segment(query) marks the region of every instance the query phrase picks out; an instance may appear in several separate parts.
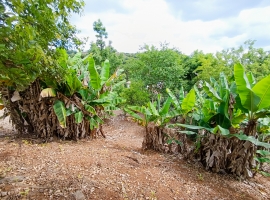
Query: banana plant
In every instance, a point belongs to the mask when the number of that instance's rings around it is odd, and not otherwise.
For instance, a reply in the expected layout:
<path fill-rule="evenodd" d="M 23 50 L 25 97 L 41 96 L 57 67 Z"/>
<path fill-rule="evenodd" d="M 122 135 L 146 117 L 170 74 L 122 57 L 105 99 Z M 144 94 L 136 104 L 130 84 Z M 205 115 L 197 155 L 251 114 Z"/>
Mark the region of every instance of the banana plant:
<path fill-rule="evenodd" d="M 81 124 L 84 119 L 90 122 L 90 130 L 95 130 L 99 129 L 104 137 L 105 137 L 102 131 L 102 125 L 104 117 L 105 117 L 104 112 L 106 113 L 110 112 L 114 109 L 117 109 L 116 105 L 125 101 L 121 98 L 113 91 L 117 81 L 118 81 L 117 85 L 126 83 L 123 79 L 120 83 L 117 79 L 123 70 L 117 70 L 110 78 L 110 65 L 108 60 L 105 61 L 101 67 L 100 72 L 96 68 L 94 60 L 91 55 L 87 56 L 83 59 L 81 59 L 81 54 L 77 53 L 73 58 L 68 58 L 65 51 L 60 50 L 59 52 L 62 56 L 59 57 L 58 62 L 61 66 L 67 70 L 65 77 L 65 82 L 60 85 L 54 86 L 54 88 L 47 88 L 43 89 L 40 95 L 42 98 L 47 97 L 55 98 L 53 109 L 58 119 L 59 123 L 62 128 L 66 128 L 66 118 L 71 115 L 74 115 L 75 121 L 76 123 Z"/>
<path fill-rule="evenodd" d="M 270 113 L 267 108 L 270 106 L 270 101 L 267 100 L 270 98 L 270 75 L 256 83 L 251 73 L 246 74 L 242 65 L 237 63 L 234 67 L 234 72 L 235 82 L 232 82 L 230 86 L 225 76 L 221 72 L 219 82 L 211 78 L 211 82 L 214 86 L 206 82 L 204 84 L 203 89 L 207 96 L 203 103 L 205 103 L 201 110 L 203 114 L 199 126 L 188 126 L 184 124 L 179 124 L 175 125 L 195 130 L 200 129 L 205 129 L 213 133 L 217 133 L 218 132 L 225 136 L 231 137 L 235 136 L 242 140 L 248 140 L 255 144 L 259 144 L 268 148 L 268 144 L 263 144 L 254 137 L 256 134 L 256 126 L 258 118 L 263 118 L 269 115 Z M 247 120 L 247 124 L 244 130 L 238 134 L 230 134 L 229 130 L 232 126 L 239 129 L 239 123 L 243 123 Z"/>
<path fill-rule="evenodd" d="M 194 88 L 189 91 L 189 92 L 185 97 L 184 91 L 182 86 L 179 93 L 179 99 L 173 94 L 169 88 L 166 89 L 166 91 L 171 98 L 172 98 L 172 102 L 174 109 L 174 115 L 177 116 L 181 116 L 182 118 L 182 123 L 185 123 L 186 119 L 187 119 L 188 115 L 193 109 L 196 103 L 196 97 L 195 90 Z"/>
<path fill-rule="evenodd" d="M 146 129 L 147 132 L 149 123 L 154 122 L 157 127 L 161 127 L 162 128 L 174 117 L 174 113 L 170 111 L 170 107 L 172 102 L 172 98 L 168 97 L 162 107 L 160 103 L 161 101 L 161 95 L 159 94 L 156 102 L 148 102 L 147 106 L 140 106 L 142 107 L 136 106 L 129 106 L 123 109 L 135 119 L 139 121 L 141 125 L 143 125 Z M 138 115 L 141 114 L 142 116 Z"/>
<path fill-rule="evenodd" d="M 265 78 L 260 81 L 256 83 L 255 82 L 250 75 L 246 75 L 244 68 L 241 64 L 236 64 L 234 67 L 235 80 L 237 87 L 237 91 L 238 95 L 236 99 L 236 103 L 238 107 L 242 112 L 246 114 L 247 118 L 247 124 L 243 134 L 250 136 L 255 136 L 257 132 L 256 133 L 256 128 L 258 119 L 266 117 L 270 114 L 269 110 L 270 104 L 269 97 L 270 99 L 270 75 L 266 76 Z"/>

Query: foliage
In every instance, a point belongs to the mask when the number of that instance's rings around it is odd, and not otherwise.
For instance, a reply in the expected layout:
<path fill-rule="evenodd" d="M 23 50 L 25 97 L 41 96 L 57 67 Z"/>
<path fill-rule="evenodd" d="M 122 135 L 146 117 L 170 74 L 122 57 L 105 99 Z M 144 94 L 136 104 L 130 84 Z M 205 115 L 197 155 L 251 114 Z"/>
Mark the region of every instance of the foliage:
<path fill-rule="evenodd" d="M 24 89 L 38 77 L 42 79 L 50 78 L 59 81 L 63 80 L 60 74 L 64 74 L 62 68 L 58 66 L 54 58 L 58 56 L 55 54 L 54 47 L 72 48 L 72 46 L 82 44 L 75 36 L 77 30 L 69 22 L 68 18 L 72 12 L 79 13 L 84 4 L 82 1 L 76 0 L 61 1 L 59 0 L 45 1 L 31 0 L 15 0 L 11 1 L 3 0 L 0 3 L 0 23 L 1 27 L 0 36 L 0 86 L 13 86 L 20 90 Z"/>
<path fill-rule="evenodd" d="M 91 42 L 90 47 L 89 53 L 91 53 L 92 54 L 94 59 L 95 59 L 96 65 L 101 65 L 106 59 L 110 60 L 111 67 L 112 71 L 115 71 L 123 62 L 123 56 L 122 54 L 117 52 L 116 49 L 113 48 L 112 43 L 113 42 L 109 41 L 109 45 L 106 45 L 105 39 L 109 38 L 108 37 L 108 32 L 107 34 L 106 29 L 100 19 L 96 20 L 93 25 L 93 30 L 97 33 L 96 38 L 97 38 L 96 42 Z"/>
<path fill-rule="evenodd" d="M 172 88 L 173 90 L 179 88 L 183 84 L 185 84 L 185 74 L 186 72 L 182 65 L 182 60 L 184 59 L 181 53 L 174 49 L 170 49 L 165 45 L 163 45 L 160 50 L 153 46 L 151 47 L 146 46 L 143 48 L 141 53 L 137 53 L 135 58 L 131 58 L 127 60 L 124 66 L 125 71 L 127 75 L 128 80 L 137 81 L 139 80 L 144 82 L 145 87 L 147 87 L 152 98 L 154 99 L 159 92 L 165 96 L 166 96 L 166 88 Z"/>
<path fill-rule="evenodd" d="M 195 90 L 193 89 L 191 89 L 189 93 L 185 96 L 183 89 L 183 87 L 181 87 L 179 94 L 179 101 L 176 97 L 168 88 L 166 90 L 169 95 L 172 99 L 173 100 L 173 104 L 175 111 L 176 115 L 182 115 L 182 117 L 186 118 L 186 115 L 190 112 L 191 112 L 193 108 L 195 105 L 196 98 L 195 94 Z"/>
<path fill-rule="evenodd" d="M 270 97 L 269 87 L 270 83 L 270 76 L 265 77 L 257 83 L 251 73 L 245 73 L 244 67 L 240 64 L 234 64 L 234 73 L 235 80 L 230 83 L 222 72 L 218 81 L 213 78 L 210 79 L 210 83 L 205 81 L 203 85 L 203 90 L 200 92 L 195 88 L 198 99 L 196 105 L 199 107 L 195 110 L 198 114 L 196 120 L 200 126 L 183 124 L 175 124 L 169 126 L 186 128 L 188 130 L 181 130 L 180 133 L 191 134 L 198 134 L 193 130 L 199 130 L 204 129 L 207 134 L 197 136 L 197 143 L 200 143 L 200 154 L 206 156 L 202 159 L 207 168 L 212 168 L 216 171 L 223 168 L 239 175 L 248 176 L 253 176 L 252 168 L 254 168 L 254 158 L 258 163 L 268 162 L 267 154 L 265 150 L 270 148 L 270 145 L 267 141 L 264 135 L 257 132 L 257 121 L 268 116 L 270 103 L 268 100 Z M 243 162 L 244 158 L 250 162 Z M 236 138 L 239 140 L 233 140 L 230 138 Z M 223 147 L 218 149 L 218 146 Z M 257 150 L 258 148 L 263 150 Z"/>
<path fill-rule="evenodd" d="M 79 124 L 85 121 L 88 121 L 90 126 L 90 130 L 95 131 L 100 130 L 103 135 L 101 124 L 103 123 L 103 119 L 107 117 L 107 115 L 111 114 L 111 111 L 117 109 L 117 105 L 124 102 L 124 99 L 119 97 L 114 91 L 117 86 L 126 83 L 123 81 L 116 83 L 117 80 L 122 71 L 118 70 L 110 77 L 110 64 L 108 60 L 103 63 L 100 70 L 96 68 L 94 60 L 90 54 L 83 59 L 81 57 L 81 52 L 77 53 L 74 57 L 68 58 L 67 54 L 63 49 L 58 49 L 59 57 L 58 62 L 67 72 L 65 76 L 65 82 L 60 84 L 50 85 L 54 88 L 44 88 L 41 93 L 41 97 L 55 97 L 55 90 L 57 94 L 57 98 L 55 98 L 53 106 L 54 111 L 62 128 L 67 128 L 67 117 L 74 116 L 75 120 L 75 123 Z"/>
<path fill-rule="evenodd" d="M 144 86 L 145 85 L 141 82 L 143 81 L 131 81 L 130 86 L 123 89 L 120 94 L 125 100 L 126 98 L 126 105 L 135 105 L 140 106 L 145 105 L 150 101 L 150 97 L 148 92 Z"/>
<path fill-rule="evenodd" d="M 107 34 L 106 29 L 103 25 L 103 24 L 99 18 L 97 22 L 96 20 L 93 24 L 93 28 L 95 32 L 97 32 L 96 38 L 97 36 L 96 44 L 99 48 L 101 52 L 104 49 L 105 45 L 105 41 L 103 39 L 104 36 L 105 40 L 108 36 L 108 32 Z"/>
<path fill-rule="evenodd" d="M 174 113 L 170 111 L 170 106 L 172 101 L 171 97 L 168 97 L 164 103 L 162 107 L 161 104 L 161 97 L 159 94 L 156 102 L 148 102 L 147 106 L 140 106 L 142 107 L 136 106 L 129 106 L 124 110 L 129 114 L 135 119 L 139 121 L 142 125 L 146 127 L 146 131 L 147 130 L 148 124 L 152 122 L 156 124 L 155 125 L 159 127 L 163 127 L 174 117 Z M 142 117 L 136 113 L 139 113 L 144 116 Z"/>
<path fill-rule="evenodd" d="M 217 79 L 220 73 L 222 72 L 226 74 L 229 74 L 229 69 L 222 63 L 212 54 L 211 53 L 205 54 L 201 51 L 195 51 L 186 62 L 185 64 L 189 66 L 189 69 L 195 69 L 191 72 L 189 72 L 190 76 L 192 76 L 192 73 L 195 73 L 197 75 L 191 80 L 194 84 L 195 83 L 200 80 L 205 81 L 209 80 L 210 78 L 211 77 Z"/>
<path fill-rule="evenodd" d="M 220 73 L 222 72 L 229 77 L 233 76 L 234 72 L 234 65 L 239 62 L 246 67 L 247 70 L 252 73 L 257 80 L 261 80 L 266 74 L 270 74 L 269 67 L 270 59 L 270 55 L 269 51 L 265 51 L 261 48 L 254 48 L 255 41 L 249 40 L 244 43 L 244 44 L 237 48 L 232 48 L 223 50 L 215 54 L 209 53 L 205 54 L 201 51 L 195 50 L 191 55 L 186 57 L 183 64 L 188 71 L 187 77 L 194 85 L 198 80 L 206 81 L 210 79 L 210 77 L 217 79 Z"/>

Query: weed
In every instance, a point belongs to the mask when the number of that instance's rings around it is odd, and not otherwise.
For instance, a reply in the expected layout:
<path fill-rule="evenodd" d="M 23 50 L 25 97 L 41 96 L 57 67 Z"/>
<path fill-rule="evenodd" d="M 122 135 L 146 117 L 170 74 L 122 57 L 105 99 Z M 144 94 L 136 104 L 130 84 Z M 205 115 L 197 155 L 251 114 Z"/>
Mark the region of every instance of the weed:
<path fill-rule="evenodd" d="M 197 173 L 197 178 L 201 181 L 205 180 L 204 179 L 203 175 L 200 173 L 198 175 Z"/>

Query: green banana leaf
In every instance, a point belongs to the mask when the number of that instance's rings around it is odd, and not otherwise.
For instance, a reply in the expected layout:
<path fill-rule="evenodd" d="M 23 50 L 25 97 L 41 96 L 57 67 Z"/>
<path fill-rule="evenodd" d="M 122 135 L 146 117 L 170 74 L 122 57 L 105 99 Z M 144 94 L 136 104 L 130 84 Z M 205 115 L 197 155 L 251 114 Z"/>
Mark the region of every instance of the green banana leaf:
<path fill-rule="evenodd" d="M 270 148 L 270 144 L 269 143 L 261 142 L 253 136 L 248 136 L 244 134 L 230 134 L 226 136 L 231 137 L 236 137 L 241 140 L 249 141 L 257 146 L 265 147 L 266 148 Z"/>
<path fill-rule="evenodd" d="M 243 114 L 240 114 L 236 116 L 234 116 L 231 122 L 233 126 L 239 126 L 239 124 L 243 122 L 247 117 L 246 114 L 242 113 Z"/>
<path fill-rule="evenodd" d="M 66 69 L 68 68 L 67 63 L 68 59 L 68 55 L 65 49 L 57 48 L 56 51 L 59 56 L 58 55 L 57 61 L 59 64 L 61 66 Z"/>
<path fill-rule="evenodd" d="M 68 74 L 66 77 L 66 81 L 69 87 L 70 96 L 71 95 L 72 95 L 76 92 L 80 90 L 82 86 L 82 84 L 74 72 L 71 72 L 71 74 Z"/>
<path fill-rule="evenodd" d="M 204 99 L 201 93 L 197 87 L 198 86 L 194 85 L 194 91 L 195 89 L 196 98 L 197 96 L 201 104 L 202 103 L 204 102 Z"/>
<path fill-rule="evenodd" d="M 99 91 L 102 87 L 101 83 L 101 79 L 97 70 L 95 66 L 95 63 L 93 58 L 91 57 L 89 60 L 89 64 L 88 68 L 90 75 L 90 83 L 92 88 Z"/>
<path fill-rule="evenodd" d="M 261 101 L 259 96 L 255 94 L 251 88 L 251 86 L 245 73 L 244 67 L 240 64 L 235 64 L 234 67 L 234 72 L 235 80 L 237 87 L 237 91 L 240 97 L 242 106 L 252 112 L 254 112 L 258 110 L 258 105 L 260 102 Z"/>
<path fill-rule="evenodd" d="M 198 133 L 191 131 L 179 131 L 177 132 L 182 133 L 188 135 L 193 135 Z"/>
<path fill-rule="evenodd" d="M 218 94 L 214 88 L 207 82 L 205 82 L 205 85 L 204 83 L 203 88 L 206 93 L 213 101 L 217 102 L 221 102 L 223 101 L 222 99 Z"/>
<path fill-rule="evenodd" d="M 256 84 L 252 89 L 256 95 L 260 97 L 260 100 L 258 104 L 257 105 L 258 109 L 260 110 L 264 108 L 266 108 L 270 106 L 270 75 L 264 78 L 260 81 L 256 83 Z"/>
<path fill-rule="evenodd" d="M 226 95 L 228 95 L 230 90 L 229 91 L 229 87 L 227 79 L 224 73 L 222 72 L 221 71 L 219 80 L 220 84 L 218 86 L 219 95 L 223 101 L 227 101 L 228 96 Z"/>
<path fill-rule="evenodd" d="M 253 72 L 247 72 L 246 75 L 251 86 L 252 88 L 256 83 L 256 81 L 252 73 Z"/>
<path fill-rule="evenodd" d="M 82 56 L 81 52 L 77 52 L 73 57 L 68 60 L 68 64 L 71 66 L 72 66 L 76 65 L 80 60 L 81 62 L 81 56 Z"/>
<path fill-rule="evenodd" d="M 268 149 L 269 147 L 270 149 L 270 145 L 269 143 L 261 142 L 253 136 L 248 136 L 244 134 L 229 134 L 229 130 L 220 126 L 216 126 L 215 128 L 207 128 L 202 126 L 198 126 L 183 124 L 170 124 L 172 125 L 168 125 L 168 127 L 182 127 L 194 130 L 198 130 L 203 129 L 210 131 L 212 133 L 217 133 L 218 129 L 220 132 L 220 134 L 229 138 L 233 137 L 237 137 L 240 140 L 249 141 L 255 145 L 258 146 L 264 147 Z M 184 131 L 183 133 L 185 133 Z"/>
<path fill-rule="evenodd" d="M 92 129 L 97 128 L 99 127 L 99 123 L 92 117 L 86 116 L 86 118 L 90 123 L 90 130 L 94 130 Z"/>
<path fill-rule="evenodd" d="M 194 130 L 198 130 L 203 129 L 207 130 L 211 132 L 213 131 L 213 128 L 209 128 L 201 126 L 190 125 L 186 124 L 182 124 L 176 123 L 177 124 L 172 124 L 168 125 L 169 128 L 180 127 L 186 128 Z"/>
<path fill-rule="evenodd" d="M 146 115 L 150 116 L 153 114 L 144 106 L 139 107 L 141 106 L 128 106 L 128 109 L 133 110 L 133 111 L 141 113 L 146 116 Z"/>
<path fill-rule="evenodd" d="M 87 101 L 89 96 L 89 94 L 88 89 L 80 89 L 78 92 L 81 96 L 84 101 Z"/>
<path fill-rule="evenodd" d="M 180 104 L 177 99 L 176 97 L 169 88 L 166 88 L 166 91 L 168 94 L 172 99 L 172 103 L 176 109 L 179 109 L 180 108 Z"/>
<path fill-rule="evenodd" d="M 184 114 L 186 114 L 191 111 L 194 106 L 195 106 L 196 98 L 195 92 L 194 89 L 191 89 L 190 91 L 183 100 L 181 106 L 182 109 Z"/>
<path fill-rule="evenodd" d="M 255 117 L 254 118 L 256 119 L 263 118 L 270 115 L 270 111 L 268 110 L 263 110 L 255 113 Z"/>
<path fill-rule="evenodd" d="M 155 106 L 152 102 L 148 102 L 148 107 L 149 107 L 152 114 L 156 116 L 159 116 L 159 114 Z"/>
<path fill-rule="evenodd" d="M 181 105 L 185 97 L 185 93 L 184 92 L 183 86 L 181 86 L 179 93 L 179 102 Z"/>
<path fill-rule="evenodd" d="M 215 123 L 223 128 L 228 129 L 232 126 L 231 123 L 230 119 L 227 118 L 224 114 L 218 113 L 216 114 L 209 119 L 208 122 L 209 123 L 214 122 L 212 121 L 217 122 Z"/>
<path fill-rule="evenodd" d="M 230 134 L 229 130 L 225 128 L 220 127 L 222 126 L 217 125 L 212 131 L 215 135 L 218 131 L 222 134 L 221 135 L 225 136 Z"/>
<path fill-rule="evenodd" d="M 75 113 L 74 118 L 75 116 L 75 122 L 79 124 L 80 123 L 84 120 L 83 119 L 84 115 L 83 115 L 82 111 L 78 111 L 80 112 Z"/>
<path fill-rule="evenodd" d="M 140 121 L 143 121 L 143 118 L 136 113 L 131 110 L 127 108 L 124 108 L 125 112 L 126 112 L 134 118 Z"/>
<path fill-rule="evenodd" d="M 237 96 L 235 98 L 236 103 L 234 107 L 237 109 L 240 109 L 242 112 L 247 113 L 249 112 L 249 110 L 243 107 L 242 102 L 241 104 L 241 100 L 239 94 L 237 94 Z"/>
<path fill-rule="evenodd" d="M 100 75 L 101 81 L 101 85 L 102 85 L 109 79 L 110 71 L 110 65 L 109 60 L 106 59 L 102 66 L 102 67 Z"/>
<path fill-rule="evenodd" d="M 223 98 L 223 102 L 221 102 L 218 108 L 218 112 L 224 115 L 228 118 L 229 118 L 228 113 L 229 106 L 230 94 L 228 90 L 226 90 L 224 95 Z"/>
<path fill-rule="evenodd" d="M 265 150 L 257 150 L 256 153 L 261 155 L 262 156 L 270 156 L 270 152 Z"/>
<path fill-rule="evenodd" d="M 96 111 L 95 108 L 89 105 L 85 105 L 84 107 L 86 111 L 87 111 L 92 114 L 96 115 Z"/>
<path fill-rule="evenodd" d="M 104 123 L 103 122 L 103 120 L 97 115 L 96 114 L 93 118 L 94 120 L 100 124 Z"/>
<path fill-rule="evenodd" d="M 164 104 L 159 113 L 160 116 L 166 116 L 164 115 L 168 114 L 172 100 L 172 98 L 170 97 L 168 97 Z"/>
<path fill-rule="evenodd" d="M 66 110 L 65 105 L 62 101 L 58 100 L 56 100 L 53 106 L 54 111 L 58 119 L 59 123 L 62 128 L 66 128 Z"/>
<path fill-rule="evenodd" d="M 224 73 L 222 71 L 220 74 L 220 80 L 219 78 L 220 82 L 220 88 L 222 88 L 226 90 L 229 90 L 228 82 L 226 77 Z M 223 96 L 222 94 L 221 96 Z"/>

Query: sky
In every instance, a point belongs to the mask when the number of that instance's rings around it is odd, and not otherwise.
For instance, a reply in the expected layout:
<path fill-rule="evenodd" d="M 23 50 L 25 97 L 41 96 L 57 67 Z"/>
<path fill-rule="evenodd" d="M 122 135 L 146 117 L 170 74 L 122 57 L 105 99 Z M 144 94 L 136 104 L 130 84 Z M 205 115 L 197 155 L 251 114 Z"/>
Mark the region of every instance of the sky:
<path fill-rule="evenodd" d="M 152 45 L 159 47 L 161 43 L 168 43 L 170 48 L 176 48 L 186 54 L 190 54 L 196 50 L 201 50 L 205 53 L 212 53 L 233 47 L 237 48 L 248 40 L 255 40 L 255 47 L 270 50 L 270 0 L 85 0 L 85 7 L 82 15 L 72 15 L 71 22 L 81 31 L 79 36 L 89 38 L 85 48 L 89 49 L 90 43 L 96 40 L 95 36 L 96 34 L 93 30 L 93 23 L 100 18 L 108 33 L 108 40 L 112 41 L 112 45 L 118 52 L 133 53 L 139 52 L 140 48 L 145 45 Z"/>

